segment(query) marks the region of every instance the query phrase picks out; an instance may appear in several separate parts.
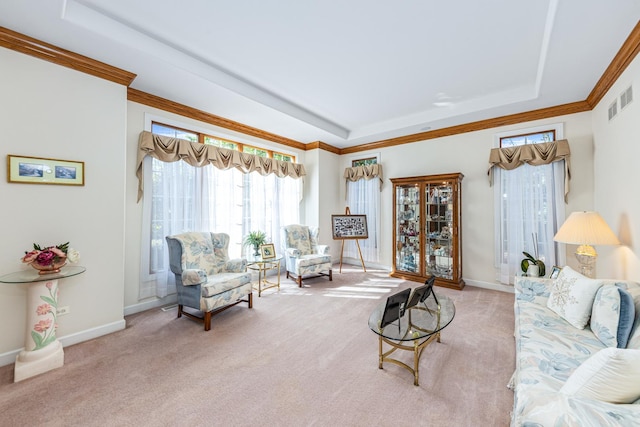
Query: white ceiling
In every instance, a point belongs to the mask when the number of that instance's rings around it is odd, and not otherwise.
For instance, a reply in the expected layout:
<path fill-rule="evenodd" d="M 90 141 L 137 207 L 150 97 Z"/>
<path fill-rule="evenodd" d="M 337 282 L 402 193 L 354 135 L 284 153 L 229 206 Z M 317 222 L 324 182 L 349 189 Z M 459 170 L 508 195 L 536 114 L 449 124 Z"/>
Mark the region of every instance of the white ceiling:
<path fill-rule="evenodd" d="M 452 0 L 448 1 L 420 0 L 387 1 L 377 0 L 104 0 L 0 0 L 0 25 L 24 34 L 137 74 L 131 87 L 304 143 L 321 141 L 340 148 L 511 114 L 585 100 L 640 18 L 640 0 Z"/>

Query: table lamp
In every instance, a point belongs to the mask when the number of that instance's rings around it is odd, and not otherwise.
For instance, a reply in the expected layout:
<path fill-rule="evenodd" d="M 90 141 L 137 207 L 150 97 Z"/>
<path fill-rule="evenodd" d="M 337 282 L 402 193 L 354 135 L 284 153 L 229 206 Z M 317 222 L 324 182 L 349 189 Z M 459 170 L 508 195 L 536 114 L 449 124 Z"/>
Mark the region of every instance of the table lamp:
<path fill-rule="evenodd" d="M 563 243 L 579 245 L 575 253 L 575 255 L 580 265 L 580 273 L 588 277 L 595 278 L 595 266 L 597 255 L 595 249 L 592 245 L 616 245 L 620 244 L 619 240 L 601 216 L 596 212 L 590 212 L 585 211 L 571 213 L 552 240 Z"/>

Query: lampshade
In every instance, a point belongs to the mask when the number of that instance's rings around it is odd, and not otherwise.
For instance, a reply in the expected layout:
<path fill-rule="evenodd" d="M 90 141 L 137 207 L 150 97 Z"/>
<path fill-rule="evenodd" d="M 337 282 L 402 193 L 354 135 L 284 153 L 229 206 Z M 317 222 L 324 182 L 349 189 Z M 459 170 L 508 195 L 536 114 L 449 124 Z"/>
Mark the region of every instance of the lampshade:
<path fill-rule="evenodd" d="M 616 245 L 620 244 L 619 240 L 601 216 L 596 212 L 573 212 L 566 220 L 554 237 L 554 241 L 571 244 L 582 245 Z"/>
<path fill-rule="evenodd" d="M 587 277 L 595 278 L 595 266 L 597 255 L 596 250 L 590 245 L 616 245 L 620 244 L 619 240 L 607 224 L 597 212 L 572 212 L 554 236 L 554 240 L 563 243 L 579 245 L 575 253 L 575 255 L 580 265 L 580 272 Z"/>

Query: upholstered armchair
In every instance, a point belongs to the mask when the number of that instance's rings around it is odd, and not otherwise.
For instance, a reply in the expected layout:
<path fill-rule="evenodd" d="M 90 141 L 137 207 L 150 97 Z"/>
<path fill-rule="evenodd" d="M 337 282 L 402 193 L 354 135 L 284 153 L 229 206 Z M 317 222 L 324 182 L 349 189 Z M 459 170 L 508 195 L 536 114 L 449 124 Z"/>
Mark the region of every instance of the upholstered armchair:
<path fill-rule="evenodd" d="M 301 288 L 303 276 L 310 276 L 314 277 L 323 276 L 328 276 L 330 281 L 332 280 L 332 262 L 328 245 L 318 245 L 318 228 L 301 225 L 290 225 L 282 227 L 281 231 L 282 247 L 283 247 L 287 273 L 285 277 L 289 278 L 291 274 Z"/>
<path fill-rule="evenodd" d="M 210 330 L 212 314 L 215 314 L 241 302 L 248 302 L 248 308 L 252 308 L 252 294 L 251 273 L 247 271 L 247 264 L 246 259 L 238 259 L 230 260 L 228 255 L 229 235 L 224 233 L 196 232 L 191 232 L 167 237 L 169 251 L 170 269 L 175 275 L 178 305 L 178 319 L 183 315 L 189 318 L 203 322 L 205 331 Z M 203 312 L 203 317 L 184 310 L 184 306 Z"/>

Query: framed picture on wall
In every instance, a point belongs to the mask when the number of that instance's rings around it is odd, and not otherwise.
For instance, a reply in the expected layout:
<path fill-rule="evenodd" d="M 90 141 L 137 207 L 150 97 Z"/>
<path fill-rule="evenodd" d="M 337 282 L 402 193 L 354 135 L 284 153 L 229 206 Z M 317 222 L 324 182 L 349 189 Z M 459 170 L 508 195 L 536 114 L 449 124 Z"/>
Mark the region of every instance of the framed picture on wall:
<path fill-rule="evenodd" d="M 84 186 L 84 162 L 34 157 L 28 157 L 12 155 L 7 155 L 7 180 L 11 183 L 40 184 L 74 185 L 79 186 Z"/>

